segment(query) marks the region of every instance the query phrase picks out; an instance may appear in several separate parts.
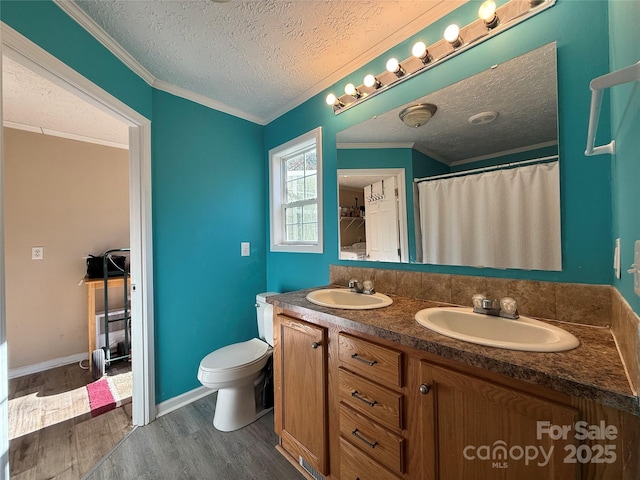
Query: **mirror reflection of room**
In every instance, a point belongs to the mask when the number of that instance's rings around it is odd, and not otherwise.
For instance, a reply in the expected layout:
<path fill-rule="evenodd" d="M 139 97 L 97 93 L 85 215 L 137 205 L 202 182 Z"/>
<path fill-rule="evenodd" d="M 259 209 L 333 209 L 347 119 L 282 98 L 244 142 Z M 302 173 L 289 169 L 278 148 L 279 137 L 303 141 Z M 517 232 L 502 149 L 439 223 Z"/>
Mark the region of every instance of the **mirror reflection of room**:
<path fill-rule="evenodd" d="M 558 154 L 556 44 L 551 43 L 356 125 L 337 134 L 338 169 L 358 169 L 364 176 L 368 168 L 403 167 L 410 181 L 407 187 L 407 213 L 397 224 L 405 223 L 409 235 L 408 260 L 415 263 L 537 270 L 561 270 L 560 168 Z M 343 228 L 341 224 L 341 259 L 381 260 L 372 256 L 359 257 L 342 255 L 342 247 L 348 247 L 352 237 L 342 240 Z M 338 185 L 342 190 L 343 175 L 338 175 Z M 405 261 L 386 258 L 382 261 Z"/>

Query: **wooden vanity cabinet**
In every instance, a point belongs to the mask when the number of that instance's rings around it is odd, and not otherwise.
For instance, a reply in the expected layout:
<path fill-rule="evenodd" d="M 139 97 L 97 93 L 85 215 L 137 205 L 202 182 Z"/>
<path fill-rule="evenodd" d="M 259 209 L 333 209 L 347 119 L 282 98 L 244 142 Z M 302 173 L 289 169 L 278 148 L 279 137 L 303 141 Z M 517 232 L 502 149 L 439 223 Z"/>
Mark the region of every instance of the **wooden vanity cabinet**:
<path fill-rule="evenodd" d="M 637 447 L 640 436 L 640 418 L 584 398 L 577 398 L 385 340 L 352 331 L 346 331 L 309 315 L 278 309 L 274 329 L 275 430 L 280 437 L 280 449 L 295 466 L 301 457 L 328 480 L 447 480 L 610 479 L 633 480 L 640 478 Z M 579 420 L 591 425 L 613 426 L 619 432 L 614 440 L 576 440 L 573 429 L 565 438 L 552 438 L 547 429 L 540 433 L 537 422 L 546 422 L 546 426 L 574 426 Z M 613 462 L 574 461 L 571 452 L 582 445 L 586 454 L 611 449 L 617 456 Z M 526 460 L 527 450 L 533 459 Z"/>
<path fill-rule="evenodd" d="M 376 480 L 380 478 L 396 479 L 405 472 L 404 403 L 402 365 L 402 354 L 397 351 L 345 333 L 338 333 L 338 354 L 339 360 L 338 377 L 340 409 L 339 429 L 340 435 L 340 478 L 345 479 Z"/>
<path fill-rule="evenodd" d="M 275 430 L 280 438 L 281 446 L 296 464 L 301 456 L 307 464 L 324 475 L 328 475 L 327 414 L 327 329 L 281 314 L 274 316 L 274 408 Z"/>
<path fill-rule="evenodd" d="M 578 419 L 578 410 L 521 392 L 486 380 L 421 361 L 420 366 L 420 421 L 423 458 L 423 480 L 471 479 L 478 480 L 511 479 L 523 480 L 556 479 L 578 479 L 578 464 L 565 462 L 569 452 L 564 447 L 574 441 L 571 434 L 565 439 L 552 440 L 546 432 L 538 429 L 538 422 L 547 422 L 554 426 L 573 426 Z"/>

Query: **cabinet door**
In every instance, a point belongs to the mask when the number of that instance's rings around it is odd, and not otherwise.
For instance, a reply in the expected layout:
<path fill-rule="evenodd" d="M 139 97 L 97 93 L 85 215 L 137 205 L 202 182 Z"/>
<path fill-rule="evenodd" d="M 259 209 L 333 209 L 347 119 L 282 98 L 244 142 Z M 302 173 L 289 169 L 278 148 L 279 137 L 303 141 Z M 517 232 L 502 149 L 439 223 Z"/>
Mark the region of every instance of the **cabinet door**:
<path fill-rule="evenodd" d="M 420 409 L 423 435 L 422 444 L 425 459 L 423 470 L 425 479 L 453 480 L 464 479 L 484 480 L 509 479 L 519 480 L 562 479 L 577 479 L 577 464 L 566 462 L 567 452 L 564 446 L 574 443 L 573 430 L 565 438 L 552 439 L 547 427 L 573 426 L 576 422 L 577 410 L 545 400 L 499 385 L 467 375 L 421 362 L 420 370 L 421 382 Z"/>
<path fill-rule="evenodd" d="M 327 475 L 327 393 L 326 372 L 327 366 L 326 343 L 326 332 L 323 328 L 281 315 L 277 315 L 274 333 L 274 371 L 275 399 L 274 412 L 276 433 L 280 436 L 283 448 L 298 462 L 300 455 L 315 469 L 324 475 Z"/>

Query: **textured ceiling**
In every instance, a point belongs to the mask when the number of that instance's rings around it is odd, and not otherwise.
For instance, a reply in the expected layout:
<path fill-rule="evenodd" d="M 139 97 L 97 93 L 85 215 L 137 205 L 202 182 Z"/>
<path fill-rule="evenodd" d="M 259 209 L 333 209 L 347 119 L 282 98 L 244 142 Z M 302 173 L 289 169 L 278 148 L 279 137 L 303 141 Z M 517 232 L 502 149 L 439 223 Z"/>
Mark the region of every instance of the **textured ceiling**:
<path fill-rule="evenodd" d="M 352 127 L 337 134 L 337 141 L 343 148 L 352 143 L 359 147 L 365 144 L 382 146 L 416 144 L 417 149 L 446 164 L 456 164 L 501 152 L 557 141 L 557 107 L 556 44 L 552 43 L 485 71 Z M 417 128 L 410 128 L 401 122 L 398 115 L 405 107 L 418 103 L 431 103 L 437 105 L 437 111 L 429 123 Z M 499 116 L 493 122 L 481 125 L 472 125 L 467 121 L 470 116 L 487 111 L 497 111 Z"/>
<path fill-rule="evenodd" d="M 2 67 L 3 120 L 6 126 L 96 143 L 128 148 L 128 126 L 64 89 L 16 62 L 7 56 L 2 56 Z"/>
<path fill-rule="evenodd" d="M 231 1 L 222 3 L 206 0 L 136 0 L 75 0 L 75 4 L 156 79 L 186 90 L 222 105 L 239 116 L 261 123 L 266 123 L 308 99 L 460 5 L 467 0 L 404 0 L 386 1 L 364 0 Z M 70 2 L 57 1 L 66 9 Z"/>
<path fill-rule="evenodd" d="M 405 0 L 385 1 L 363 0 L 232 1 L 219 3 L 208 0 L 76 0 L 53 0 L 63 9 L 153 86 L 172 92 L 257 123 L 265 124 L 345 77 L 350 73 L 456 8 L 468 0 Z M 106 144 L 127 145 L 127 127 L 50 81 L 3 56 L 3 92 L 5 125 Z"/>

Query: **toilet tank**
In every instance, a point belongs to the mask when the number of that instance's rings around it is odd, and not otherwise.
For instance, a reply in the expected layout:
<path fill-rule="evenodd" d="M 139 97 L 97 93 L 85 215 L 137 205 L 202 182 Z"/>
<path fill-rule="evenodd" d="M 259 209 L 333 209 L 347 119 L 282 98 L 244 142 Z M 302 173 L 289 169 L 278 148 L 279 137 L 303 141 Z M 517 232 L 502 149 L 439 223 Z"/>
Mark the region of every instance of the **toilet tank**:
<path fill-rule="evenodd" d="M 260 338 L 266 341 L 269 345 L 273 345 L 273 310 L 272 306 L 266 302 L 266 298 L 278 294 L 278 292 L 264 292 L 256 295 L 256 317 L 259 335 Z"/>

